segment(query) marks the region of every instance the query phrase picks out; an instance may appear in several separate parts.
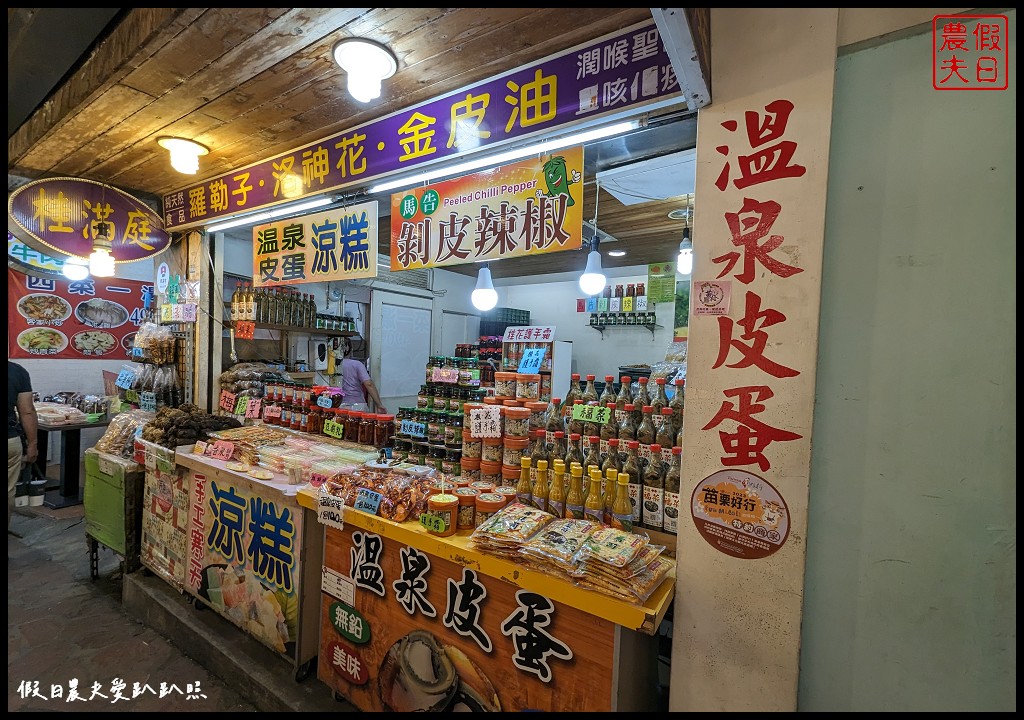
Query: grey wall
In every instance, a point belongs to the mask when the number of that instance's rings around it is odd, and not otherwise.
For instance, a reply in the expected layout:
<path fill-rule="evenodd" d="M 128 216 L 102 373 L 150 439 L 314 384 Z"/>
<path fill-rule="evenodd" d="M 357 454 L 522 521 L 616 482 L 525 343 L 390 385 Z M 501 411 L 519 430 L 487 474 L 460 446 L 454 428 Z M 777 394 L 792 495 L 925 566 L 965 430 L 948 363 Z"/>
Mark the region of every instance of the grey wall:
<path fill-rule="evenodd" d="M 1016 709 L 1016 420 L 1015 11 L 1010 11 L 1010 89 L 1002 92 L 942 92 L 931 89 L 931 31 L 838 58 L 830 166 L 811 482 L 799 702 L 800 710 L 879 711 L 1011 711 Z"/>

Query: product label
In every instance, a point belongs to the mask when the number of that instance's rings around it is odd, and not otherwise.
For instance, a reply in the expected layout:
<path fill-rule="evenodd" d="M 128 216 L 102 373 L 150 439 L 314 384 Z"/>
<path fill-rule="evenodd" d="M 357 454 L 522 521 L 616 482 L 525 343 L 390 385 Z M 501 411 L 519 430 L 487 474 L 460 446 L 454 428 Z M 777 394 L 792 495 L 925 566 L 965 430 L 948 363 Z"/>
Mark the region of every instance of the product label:
<path fill-rule="evenodd" d="M 649 444 L 640 444 L 638 450 L 638 454 L 644 466 L 651 462 L 652 456 L 651 448 Z"/>
<path fill-rule="evenodd" d="M 345 506 L 342 498 L 320 491 L 317 497 L 318 501 L 318 519 L 320 523 L 339 529 L 344 529 L 343 519 Z M 335 597 L 341 597 L 339 594 Z"/>
<path fill-rule="evenodd" d="M 219 404 L 219 408 L 231 413 L 234 409 L 236 400 L 235 394 L 224 390 L 220 393 Z"/>
<path fill-rule="evenodd" d="M 575 404 L 572 409 L 571 419 L 603 425 L 608 421 L 611 411 L 609 408 L 595 405 L 579 404 Z"/>
<path fill-rule="evenodd" d="M 472 505 L 460 505 L 457 514 L 457 527 L 462 529 L 474 527 L 475 517 L 475 507 Z"/>
<path fill-rule="evenodd" d="M 585 507 L 582 505 L 570 504 L 566 504 L 564 517 L 574 519 L 585 519 Z"/>
<path fill-rule="evenodd" d="M 643 487 L 643 501 L 642 520 L 645 527 L 662 530 L 664 522 L 663 508 L 664 498 L 664 493 L 663 488 Z"/>
<path fill-rule="evenodd" d="M 324 420 L 322 428 L 323 433 L 328 436 L 337 439 L 341 439 L 344 434 L 344 424 L 334 420 L 328 419 L 329 420 Z"/>
<path fill-rule="evenodd" d="M 663 527 L 665 532 L 676 534 L 678 530 L 679 502 L 679 494 L 672 492 L 664 492 L 664 518 Z"/>
<path fill-rule="evenodd" d="M 642 486 L 637 483 L 630 482 L 628 485 L 629 499 L 632 506 L 632 522 L 639 526 L 641 519 Z"/>
<path fill-rule="evenodd" d="M 604 513 L 602 509 L 585 508 L 585 519 L 604 524 Z"/>
<path fill-rule="evenodd" d="M 233 454 L 234 447 L 232 442 L 217 440 L 212 445 L 208 445 L 205 451 L 206 455 L 213 458 L 226 461 L 230 460 Z"/>
<path fill-rule="evenodd" d="M 611 523 L 611 527 L 619 529 L 628 532 L 632 532 L 634 523 L 633 519 L 631 515 L 624 515 L 613 513 Z"/>
<path fill-rule="evenodd" d="M 353 507 L 357 510 L 365 512 L 372 515 L 376 515 L 380 504 L 384 495 L 365 488 L 358 488 L 356 500 Z"/>
<path fill-rule="evenodd" d="M 553 501 L 549 499 L 547 502 L 547 512 L 557 518 L 561 518 L 565 517 L 565 511 L 566 505 L 564 501 Z"/>

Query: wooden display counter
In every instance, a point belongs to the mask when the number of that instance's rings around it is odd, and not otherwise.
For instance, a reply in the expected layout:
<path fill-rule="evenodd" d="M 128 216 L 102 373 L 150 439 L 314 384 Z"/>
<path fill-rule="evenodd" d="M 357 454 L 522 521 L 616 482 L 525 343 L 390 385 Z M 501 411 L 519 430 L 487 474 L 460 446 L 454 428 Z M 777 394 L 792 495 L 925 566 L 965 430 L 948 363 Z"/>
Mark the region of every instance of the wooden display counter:
<path fill-rule="evenodd" d="M 342 527 L 325 526 L 318 675 L 333 691 L 364 711 L 452 710 L 643 711 L 657 710 L 657 629 L 673 598 L 676 580 L 672 572 L 642 606 L 621 601 L 471 547 L 468 530 L 446 538 L 430 534 L 416 522 L 397 523 L 345 507 L 340 516 Z M 318 492 L 305 488 L 298 493 L 298 503 L 314 513 L 320 509 Z"/>

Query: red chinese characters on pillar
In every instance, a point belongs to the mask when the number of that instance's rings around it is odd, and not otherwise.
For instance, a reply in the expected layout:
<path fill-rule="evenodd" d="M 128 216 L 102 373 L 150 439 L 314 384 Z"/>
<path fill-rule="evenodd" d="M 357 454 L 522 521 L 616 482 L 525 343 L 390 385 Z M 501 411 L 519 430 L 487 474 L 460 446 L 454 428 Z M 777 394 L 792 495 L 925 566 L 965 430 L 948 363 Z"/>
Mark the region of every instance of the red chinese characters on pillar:
<path fill-rule="evenodd" d="M 723 402 L 718 412 L 701 430 L 709 430 L 728 420 L 736 422 L 738 427 L 732 432 L 719 431 L 719 436 L 724 450 L 729 456 L 721 459 L 724 466 L 742 466 L 756 463 L 762 471 L 767 471 L 772 465 L 763 452 L 770 443 L 777 441 L 790 441 L 802 438 L 802 435 L 770 426 L 753 416 L 764 411 L 767 407 L 761 402 L 774 398 L 774 392 L 767 386 L 749 386 L 729 389 L 722 392 L 725 396 L 737 398 L 738 404 L 728 401 Z"/>
<path fill-rule="evenodd" d="M 748 155 L 737 155 L 738 177 L 732 184 L 738 189 L 782 178 L 802 177 L 807 170 L 803 165 L 791 164 L 798 143 L 779 139 L 785 132 L 789 117 L 795 105 L 787 100 L 776 100 L 765 106 L 766 114 L 762 117 L 755 111 L 744 112 L 748 143 L 753 152 Z M 727 161 L 714 185 L 721 191 L 725 191 L 729 183 L 731 164 Z M 739 124 L 733 119 L 720 123 L 727 131 L 736 132 Z M 731 148 L 727 145 L 720 145 L 715 149 L 724 156 L 728 156 Z M 761 146 L 772 142 L 776 144 L 757 149 Z"/>
<path fill-rule="evenodd" d="M 764 114 L 746 110 L 744 117 L 749 154 L 735 154 L 735 165 L 727 160 L 714 184 L 724 193 L 731 186 L 738 190 L 770 181 L 804 176 L 807 168 L 793 161 L 799 147 L 796 142 L 783 139 L 794 104 L 781 98 L 766 105 Z M 731 276 L 748 286 L 763 275 L 762 268 L 777 278 L 787 279 L 804 271 L 800 268 L 786 263 L 771 254 L 784 243 L 784 235 L 771 232 L 783 209 L 778 201 L 744 197 L 738 211 L 724 213 L 724 220 L 736 250 L 713 258 L 713 262 L 723 266 L 717 277 Z M 771 426 L 755 417 L 766 410 L 765 402 L 776 396 L 768 385 L 751 385 L 722 390 L 725 398 L 716 414 L 701 430 L 711 430 L 725 423 L 736 423 L 735 430 L 719 429 L 719 436 L 724 454 L 720 461 L 726 466 L 757 465 L 764 472 L 772 467 L 765 451 L 772 442 L 802 439 L 803 435 Z M 746 291 L 743 317 L 737 320 L 719 315 L 719 352 L 712 369 L 739 369 L 755 367 L 776 380 L 800 376 L 799 370 L 782 365 L 766 355 L 772 339 L 770 329 L 786 321 L 787 316 L 776 308 L 762 307 L 763 299 L 757 292 Z M 736 120 L 727 120 L 720 125 L 730 132 L 736 132 L 739 126 Z M 718 145 L 716 151 L 729 158 L 730 145 Z"/>

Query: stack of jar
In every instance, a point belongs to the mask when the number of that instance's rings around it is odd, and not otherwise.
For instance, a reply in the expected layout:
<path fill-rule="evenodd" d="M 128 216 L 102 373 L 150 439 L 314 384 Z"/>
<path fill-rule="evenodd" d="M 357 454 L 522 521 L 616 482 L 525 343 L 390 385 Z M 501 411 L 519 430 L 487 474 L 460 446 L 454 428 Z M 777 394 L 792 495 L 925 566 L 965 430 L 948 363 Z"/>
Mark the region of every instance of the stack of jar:
<path fill-rule="evenodd" d="M 264 414 L 265 421 L 269 424 L 312 434 L 316 434 L 383 449 L 392 447 L 395 416 L 390 414 L 353 411 L 346 408 L 318 406 L 311 385 L 291 382 L 279 383 L 268 383 L 265 403 L 276 411 Z M 343 433 L 341 437 L 325 432 L 329 419 L 342 425 Z"/>

